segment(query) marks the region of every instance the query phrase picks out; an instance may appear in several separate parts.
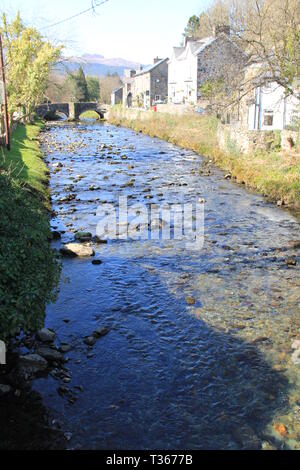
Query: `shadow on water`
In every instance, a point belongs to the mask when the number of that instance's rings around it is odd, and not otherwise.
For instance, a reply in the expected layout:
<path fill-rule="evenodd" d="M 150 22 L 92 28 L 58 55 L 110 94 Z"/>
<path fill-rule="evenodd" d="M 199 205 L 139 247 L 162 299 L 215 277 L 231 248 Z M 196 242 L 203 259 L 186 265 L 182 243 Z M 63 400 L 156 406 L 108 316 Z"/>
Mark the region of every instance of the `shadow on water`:
<path fill-rule="evenodd" d="M 1 366 L 0 382 L 2 377 L 11 388 L 12 392 L 0 397 L 0 450 L 32 450 L 55 449 L 62 449 L 66 446 L 63 437 L 63 432 L 53 427 L 50 423 L 51 419 L 42 401 L 41 395 L 37 392 L 31 389 L 31 385 L 20 372 L 18 366 L 18 356 L 9 350 L 7 357 L 9 363 L 5 366 Z"/>
<path fill-rule="evenodd" d="M 60 339 L 72 341 L 74 347 L 71 364 L 73 386 L 83 384 L 85 389 L 74 406 L 69 406 L 53 393 L 55 387 L 46 380 L 39 381 L 37 387 L 43 395 L 48 394 L 46 403 L 63 417 L 64 424 L 73 435 L 71 443 L 75 448 L 96 449 L 193 449 L 259 449 L 263 440 L 273 441 L 266 428 L 277 414 L 283 411 L 287 405 L 286 398 L 288 382 L 282 374 L 272 369 L 258 348 L 229 333 L 219 331 L 190 315 L 184 300 L 175 299 L 157 275 L 148 273 L 138 265 L 139 260 L 123 261 L 111 259 L 103 268 L 100 274 L 91 273 L 90 262 L 68 261 L 64 263 L 64 274 L 71 280 L 67 284 L 62 281 L 60 297 L 55 305 L 50 306 L 48 313 L 48 324 L 56 327 Z M 88 360 L 81 341 L 99 323 L 110 327 L 110 333 L 95 345 L 92 356 Z M 65 318 L 71 321 L 67 324 L 63 322 Z M 79 357 L 81 362 L 75 365 Z"/>

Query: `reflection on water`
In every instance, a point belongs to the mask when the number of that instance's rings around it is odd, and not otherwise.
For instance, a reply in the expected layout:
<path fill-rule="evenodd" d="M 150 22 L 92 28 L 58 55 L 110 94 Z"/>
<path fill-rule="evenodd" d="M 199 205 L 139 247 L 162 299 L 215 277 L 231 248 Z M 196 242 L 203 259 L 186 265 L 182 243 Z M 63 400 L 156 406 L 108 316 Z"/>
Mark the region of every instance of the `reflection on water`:
<path fill-rule="evenodd" d="M 62 242 L 73 240 L 75 231 L 83 230 L 95 233 L 97 221 L 96 211 L 100 203 L 118 201 L 119 196 L 127 195 L 132 203 L 171 203 L 194 202 L 195 198 L 205 198 L 205 242 L 202 250 L 190 250 L 181 240 L 153 241 L 115 241 L 95 246 L 96 257 L 102 260 L 101 266 L 92 265 L 91 260 L 65 260 L 58 301 L 48 307 L 46 324 L 57 331 L 59 340 L 73 345 L 67 366 L 73 378 L 68 385 L 78 399 L 72 404 L 57 394 L 58 380 L 52 377 L 36 380 L 35 386 L 54 415 L 58 415 L 71 435 L 70 448 L 119 448 L 123 449 L 160 448 L 187 449 L 299 447 L 300 438 L 299 367 L 291 362 L 292 343 L 299 335 L 299 293 L 300 287 L 299 250 L 291 245 L 299 236 L 299 222 L 289 213 L 266 204 L 263 199 L 224 179 L 221 171 L 211 168 L 210 176 L 199 176 L 199 171 L 206 163 L 197 155 L 156 139 L 152 139 L 129 130 L 101 124 L 52 126 L 44 136 L 44 146 L 52 173 L 53 227 L 63 232 Z M 100 325 L 110 328 L 110 332 L 89 349 L 82 340 Z M 282 436 L 273 429 L 277 423 L 283 423 L 289 435 Z M 298 266 L 288 266 L 287 258 L 298 260 Z M 191 306 L 186 302 L 187 296 L 195 299 Z"/>

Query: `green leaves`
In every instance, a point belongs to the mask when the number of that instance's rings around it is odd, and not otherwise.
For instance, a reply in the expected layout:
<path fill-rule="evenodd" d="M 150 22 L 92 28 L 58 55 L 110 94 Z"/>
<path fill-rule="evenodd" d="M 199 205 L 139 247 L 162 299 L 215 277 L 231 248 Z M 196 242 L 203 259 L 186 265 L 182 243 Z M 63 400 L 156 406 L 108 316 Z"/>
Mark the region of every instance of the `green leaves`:
<path fill-rule="evenodd" d="M 49 42 L 44 40 L 40 33 L 34 28 L 24 26 L 18 13 L 16 18 L 10 24 L 3 13 L 0 29 L 3 35 L 4 48 L 7 65 L 6 74 L 9 112 L 12 113 L 19 110 L 20 106 L 25 106 L 27 113 L 31 111 L 36 104 L 43 100 L 43 96 L 47 86 L 50 69 L 57 61 L 61 55 L 62 47 L 54 47 Z"/>
<path fill-rule="evenodd" d="M 0 230 L 0 338 L 6 338 L 9 334 L 14 334 L 19 327 L 25 330 L 34 330 L 40 327 L 44 319 L 45 305 L 54 298 L 59 275 L 59 267 L 56 260 L 56 256 L 47 239 L 49 232 L 49 225 L 48 216 L 42 202 L 27 191 L 7 173 L 1 172 L 0 177 L 0 195 L 1 207 Z"/>

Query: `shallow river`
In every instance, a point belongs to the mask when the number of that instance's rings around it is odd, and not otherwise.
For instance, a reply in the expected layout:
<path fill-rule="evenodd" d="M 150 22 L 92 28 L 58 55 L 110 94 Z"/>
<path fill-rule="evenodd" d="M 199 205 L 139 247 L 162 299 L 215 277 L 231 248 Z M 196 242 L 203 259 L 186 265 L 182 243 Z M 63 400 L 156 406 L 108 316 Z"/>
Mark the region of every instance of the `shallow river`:
<path fill-rule="evenodd" d="M 69 448 L 98 449 L 181 449 L 300 448 L 300 425 L 299 366 L 292 362 L 292 341 L 299 339 L 300 311 L 300 251 L 292 246 L 299 238 L 299 221 L 290 213 L 265 202 L 263 198 L 224 178 L 224 174 L 198 155 L 133 131 L 104 124 L 84 123 L 80 125 L 52 125 L 44 132 L 43 147 L 51 172 L 52 205 L 56 214 L 51 222 L 53 229 L 63 232 L 62 240 L 53 242 L 54 248 L 74 239 L 74 232 L 81 230 L 95 233 L 99 218 L 96 214 L 98 206 L 106 202 L 117 203 L 119 196 L 128 196 L 131 204 L 193 203 L 201 198 L 205 200 L 205 225 L 204 246 L 197 249 L 183 240 L 109 240 L 107 244 L 92 245 L 102 265 L 92 265 L 92 259 L 64 258 L 58 300 L 47 308 L 46 325 L 57 332 L 58 341 L 72 345 L 67 366 L 71 380 L 61 383 L 55 374 L 36 380 L 33 387 L 41 393 L 45 404 L 67 432 Z M 83 340 L 99 326 L 106 326 L 110 331 L 90 349 Z M 60 384 L 70 391 L 62 396 L 57 391 Z M 297 266 L 288 265 L 286 259 L 298 260 Z M 275 431 L 283 423 L 285 432 Z"/>

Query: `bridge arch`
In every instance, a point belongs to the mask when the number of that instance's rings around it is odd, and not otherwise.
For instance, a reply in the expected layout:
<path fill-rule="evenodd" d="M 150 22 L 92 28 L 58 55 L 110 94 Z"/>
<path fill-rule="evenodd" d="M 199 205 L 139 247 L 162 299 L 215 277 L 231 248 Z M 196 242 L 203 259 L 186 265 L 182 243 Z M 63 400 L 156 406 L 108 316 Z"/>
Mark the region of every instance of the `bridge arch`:
<path fill-rule="evenodd" d="M 53 120 L 57 114 L 62 114 L 66 116 L 70 120 L 78 120 L 80 115 L 86 111 L 95 111 L 102 120 L 104 118 L 105 110 L 103 110 L 97 102 L 79 102 L 77 103 L 73 102 L 68 103 L 50 103 L 38 105 L 35 109 L 38 116 L 44 119 Z"/>

